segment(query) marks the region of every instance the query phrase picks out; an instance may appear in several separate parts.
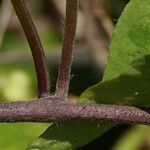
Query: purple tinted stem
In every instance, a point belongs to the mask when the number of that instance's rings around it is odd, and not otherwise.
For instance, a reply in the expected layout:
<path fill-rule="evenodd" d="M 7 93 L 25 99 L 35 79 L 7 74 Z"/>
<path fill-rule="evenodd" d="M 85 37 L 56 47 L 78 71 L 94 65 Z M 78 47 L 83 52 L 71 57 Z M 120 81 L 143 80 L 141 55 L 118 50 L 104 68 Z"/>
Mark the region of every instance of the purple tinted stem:
<path fill-rule="evenodd" d="M 59 70 L 57 82 L 56 89 L 56 95 L 59 96 L 64 97 L 66 98 L 68 90 L 68 88 L 70 80 L 71 65 L 72 61 L 73 45 L 74 47 L 75 36 L 77 20 L 77 14 L 78 4 L 78 0 L 67 0 L 66 11 L 66 15 L 65 30 L 65 34 L 63 44 L 61 57 L 61 61 Z"/>
<path fill-rule="evenodd" d="M 39 98 L 44 97 L 49 95 L 49 91 L 50 89 L 49 84 L 49 80 L 47 68 L 45 57 L 41 42 L 37 32 L 36 28 L 33 23 L 30 15 L 24 2 L 24 0 L 11 0 L 14 8 L 15 8 L 16 13 L 22 26 L 27 39 L 30 47 L 31 49 L 32 54 L 35 66 L 37 78 L 38 84 L 38 96 Z"/>
<path fill-rule="evenodd" d="M 119 122 L 127 123 L 140 124 L 150 124 L 150 110 L 148 107 L 147 110 L 142 109 L 132 106 L 107 105 L 97 104 L 98 105 L 86 104 L 82 104 L 66 103 L 61 101 L 56 97 L 50 97 L 44 99 L 32 101 L 28 101 L 8 102 L 9 103 L 0 102 L 0 122 L 24 122 L 22 121 L 29 122 L 48 122 L 52 121 L 79 120 L 93 120 Z"/>

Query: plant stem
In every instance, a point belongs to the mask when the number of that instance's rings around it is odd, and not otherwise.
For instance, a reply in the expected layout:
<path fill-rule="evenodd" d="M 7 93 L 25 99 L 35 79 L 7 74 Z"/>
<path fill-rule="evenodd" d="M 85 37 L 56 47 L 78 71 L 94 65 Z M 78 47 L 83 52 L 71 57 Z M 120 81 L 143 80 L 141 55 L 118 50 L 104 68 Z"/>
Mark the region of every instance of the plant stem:
<path fill-rule="evenodd" d="M 39 37 L 35 26 L 34 25 L 31 17 L 24 2 L 24 0 L 11 0 L 14 7 L 17 15 L 22 26 L 27 39 L 32 52 L 32 54 L 34 61 L 36 72 L 38 84 L 38 96 L 39 98 L 44 97 L 49 95 L 49 91 L 50 89 L 49 84 L 49 80 L 47 68 L 45 57 L 41 42 Z"/>
<path fill-rule="evenodd" d="M 65 33 L 63 44 L 61 57 L 61 61 L 59 70 L 57 82 L 56 89 L 56 95 L 60 97 L 60 96 L 66 98 L 67 96 L 68 88 L 70 80 L 70 76 L 71 68 L 72 59 L 73 47 L 75 39 L 76 26 L 77 22 L 77 14 L 78 4 L 78 0 L 67 0 L 66 13 Z"/>
<path fill-rule="evenodd" d="M 10 1 L 8 0 L 3 0 L 1 1 L 0 12 L 0 51 L 1 49 L 4 37 L 8 27 L 9 23 L 12 13 L 12 6 Z"/>
<path fill-rule="evenodd" d="M 48 98 L 44 98 L 39 100 L 29 101 L 7 102 L 8 103 L 1 102 L 0 105 L 0 121 L 3 122 L 48 122 L 52 121 L 79 120 L 89 120 L 110 121 L 114 121 L 126 123 L 141 124 L 150 124 L 150 109 L 148 108 L 146 112 L 145 110 L 132 106 L 122 106 L 116 105 L 90 104 L 77 104 L 64 102 L 60 101 L 57 97 L 50 97 Z"/>

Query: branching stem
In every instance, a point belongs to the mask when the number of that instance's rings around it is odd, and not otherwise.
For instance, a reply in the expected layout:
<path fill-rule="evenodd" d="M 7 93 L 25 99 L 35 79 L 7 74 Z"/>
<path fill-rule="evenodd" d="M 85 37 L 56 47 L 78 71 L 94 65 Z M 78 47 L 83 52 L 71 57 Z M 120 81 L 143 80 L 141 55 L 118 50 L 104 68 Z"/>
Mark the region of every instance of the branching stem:
<path fill-rule="evenodd" d="M 49 92 L 49 83 L 46 63 L 44 54 L 42 46 L 38 35 L 35 27 L 25 5 L 23 0 L 11 0 L 21 23 L 30 46 L 34 60 L 37 76 L 39 91 L 39 98 L 41 99 L 30 101 L 4 102 L 0 102 L 0 122 L 48 122 L 52 121 L 79 120 L 90 120 L 109 121 L 113 121 L 138 124 L 150 124 L 150 108 L 144 109 L 132 106 L 107 105 L 101 104 L 80 104 L 65 102 L 65 100 L 67 97 L 68 89 L 70 78 L 71 67 L 73 46 L 74 44 L 75 35 L 77 19 L 77 10 L 78 0 L 67 0 L 66 17 L 65 34 L 62 51 L 61 61 L 58 78 L 56 89 L 56 93 L 55 96 L 51 96 L 47 97 Z"/>

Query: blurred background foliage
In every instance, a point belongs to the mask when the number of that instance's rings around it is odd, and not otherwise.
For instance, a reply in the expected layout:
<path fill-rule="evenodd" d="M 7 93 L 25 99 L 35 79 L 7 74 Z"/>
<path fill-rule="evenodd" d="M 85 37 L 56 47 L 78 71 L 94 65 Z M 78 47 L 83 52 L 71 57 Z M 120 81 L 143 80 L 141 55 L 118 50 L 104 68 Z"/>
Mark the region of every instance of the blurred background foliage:
<path fill-rule="evenodd" d="M 72 77 L 70 85 L 70 99 L 73 100 L 77 98 L 84 90 L 100 81 L 101 80 L 107 59 L 108 53 L 108 46 L 110 42 L 113 29 L 122 11 L 129 0 L 80 0 L 80 6 L 78 24 L 77 35 L 74 54 L 72 72 Z M 0 0 L 0 96 L 2 101 L 9 101 L 33 99 L 37 97 L 37 85 L 35 71 L 29 46 L 23 32 L 20 24 L 11 5 L 9 0 Z M 64 31 L 65 0 L 37 0 L 39 1 L 31 0 L 26 0 L 26 2 L 34 22 L 36 26 L 45 51 L 51 80 L 51 90 L 54 94 L 57 77 L 57 72 L 60 59 L 60 54 Z M 132 127 L 129 125 L 121 125 L 112 129 L 101 137 L 90 143 L 81 149 L 99 149 L 98 147 L 103 149 L 120 150 L 150 150 L 150 128 L 146 126 L 138 126 Z M 0 123 L 0 149 L 7 150 L 24 150 L 28 144 L 45 131 L 49 124 L 31 123 L 18 123 L 12 124 Z"/>

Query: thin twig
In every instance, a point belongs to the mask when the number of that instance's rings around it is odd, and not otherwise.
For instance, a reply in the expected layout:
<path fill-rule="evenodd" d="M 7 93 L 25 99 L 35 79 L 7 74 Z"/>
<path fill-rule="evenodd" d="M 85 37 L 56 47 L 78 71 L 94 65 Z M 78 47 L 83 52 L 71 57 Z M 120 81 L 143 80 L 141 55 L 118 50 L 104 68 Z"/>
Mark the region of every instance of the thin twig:
<path fill-rule="evenodd" d="M 146 112 L 145 110 L 132 106 L 126 106 L 112 105 L 94 104 L 96 105 L 88 104 L 81 104 L 69 103 L 60 101 L 57 97 L 51 97 L 42 99 L 38 100 L 30 101 L 6 102 L 8 103 L 1 102 L 0 105 L 0 122 L 48 122 L 52 121 L 81 120 L 93 120 L 106 121 L 110 121 L 114 122 L 114 121 L 126 123 L 141 124 L 150 124 L 150 109 L 148 108 Z"/>
<path fill-rule="evenodd" d="M 109 45 L 110 40 L 112 36 L 113 30 L 114 32 L 114 27 L 113 23 L 111 19 L 108 15 L 102 4 L 102 1 L 100 0 L 92 0 L 91 2 L 90 0 L 91 9 L 93 10 L 91 10 L 93 14 L 94 15 L 98 25 L 102 28 L 103 32 L 104 39 L 102 40 L 106 40 L 107 46 Z"/>
<path fill-rule="evenodd" d="M 10 1 L 8 0 L 4 0 L 1 2 L 0 13 L 0 50 L 1 48 L 4 36 L 6 32 L 9 22 L 10 18 L 11 18 L 12 10 L 12 6 Z"/>
<path fill-rule="evenodd" d="M 58 76 L 56 88 L 56 95 L 59 96 L 64 97 L 66 98 L 67 96 L 68 88 L 70 80 L 71 65 L 72 61 L 72 57 L 73 47 L 75 39 L 76 26 L 77 22 L 77 16 L 78 0 L 67 0 L 66 13 L 65 33 L 65 35 L 63 43 L 61 58 L 61 61 Z"/>
<path fill-rule="evenodd" d="M 93 61 L 101 73 L 102 72 L 103 72 L 107 62 L 108 54 L 108 47 L 110 40 L 110 34 L 112 34 L 107 32 L 109 32 L 107 28 L 107 27 L 104 26 L 104 22 L 107 22 L 104 20 L 108 20 L 103 15 L 106 13 L 102 11 L 99 1 L 95 0 L 91 1 L 92 0 L 81 0 L 80 3 L 81 9 L 84 15 L 86 23 L 85 34 L 84 38 L 88 47 L 90 48 L 89 50 L 89 54 L 90 54 Z M 100 16 L 98 18 L 97 16 L 97 12 Z M 99 12 L 95 11 L 97 10 L 99 10 Z M 95 9 L 96 7 L 96 10 Z"/>
<path fill-rule="evenodd" d="M 11 0 L 14 7 L 17 15 L 19 19 L 24 31 L 30 47 L 32 52 L 32 54 L 34 61 L 37 76 L 38 86 L 38 96 L 39 98 L 44 97 L 49 95 L 49 91 L 50 89 L 49 84 L 49 80 L 47 68 L 45 57 L 41 42 L 38 35 L 36 28 L 33 23 L 32 20 L 32 19 L 28 11 L 24 2 L 24 0 Z"/>

